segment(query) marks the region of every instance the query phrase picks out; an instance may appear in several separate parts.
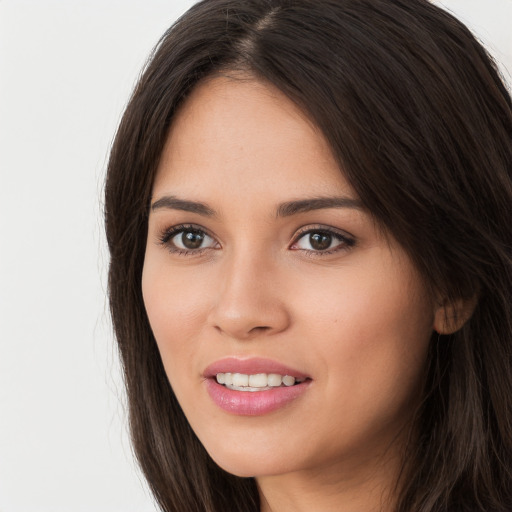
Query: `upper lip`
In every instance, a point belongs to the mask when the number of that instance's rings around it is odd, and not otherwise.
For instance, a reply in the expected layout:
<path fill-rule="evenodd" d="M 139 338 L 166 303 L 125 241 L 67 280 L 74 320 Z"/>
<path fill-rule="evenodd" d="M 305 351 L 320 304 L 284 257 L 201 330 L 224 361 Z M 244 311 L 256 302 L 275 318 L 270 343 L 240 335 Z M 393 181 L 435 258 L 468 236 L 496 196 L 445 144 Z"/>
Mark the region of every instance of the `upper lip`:
<path fill-rule="evenodd" d="M 260 373 L 285 375 L 292 376 L 296 378 L 308 378 L 307 374 L 287 366 L 279 362 L 269 359 L 256 357 L 243 359 L 234 357 L 227 357 L 214 362 L 207 367 L 203 373 L 203 377 L 210 378 L 215 376 L 219 373 L 238 373 L 252 375 Z"/>

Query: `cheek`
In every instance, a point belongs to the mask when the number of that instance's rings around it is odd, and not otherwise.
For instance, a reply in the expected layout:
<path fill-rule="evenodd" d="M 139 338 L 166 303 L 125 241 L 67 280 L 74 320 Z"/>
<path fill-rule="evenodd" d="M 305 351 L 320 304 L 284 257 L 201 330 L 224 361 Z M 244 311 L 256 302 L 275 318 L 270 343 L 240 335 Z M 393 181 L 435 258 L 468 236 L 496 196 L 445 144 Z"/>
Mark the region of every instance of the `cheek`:
<path fill-rule="evenodd" d="M 168 257 L 164 250 L 161 254 L 151 248 L 148 248 L 143 269 L 142 280 L 142 290 L 145 307 L 156 337 L 156 330 L 161 331 L 163 335 L 162 339 L 166 339 L 171 333 L 197 325 L 204 309 L 205 289 L 202 283 L 206 281 L 199 271 L 191 271 L 187 269 L 177 268 L 169 264 Z"/>
<path fill-rule="evenodd" d="M 302 328 L 307 334 L 307 339 L 314 340 L 315 353 L 322 365 L 322 373 L 327 376 L 330 392 L 352 408 L 357 404 L 374 404 L 380 401 L 379 408 L 389 404 L 390 410 L 415 393 L 422 380 L 434 318 L 432 305 L 419 279 L 410 267 L 389 265 L 372 272 L 371 266 L 365 266 L 365 272 L 359 272 L 354 268 L 346 272 L 344 278 L 338 281 L 328 280 L 316 284 L 316 294 L 297 291 L 297 302 L 302 309 Z"/>
<path fill-rule="evenodd" d="M 318 333 L 320 339 L 325 336 L 333 337 L 350 345 L 354 343 L 362 348 L 365 345 L 373 346 L 381 342 L 384 336 L 395 338 L 398 342 L 407 339 L 414 340 L 417 334 L 432 331 L 434 318 L 432 305 L 417 276 L 407 266 L 395 270 L 393 265 L 372 268 L 370 265 L 360 268 L 351 267 L 340 270 L 339 278 L 333 279 L 332 273 L 324 278 L 317 274 L 310 280 L 304 278 L 297 282 L 292 294 L 296 310 L 301 312 L 295 316 L 311 327 L 312 332 Z"/>
<path fill-rule="evenodd" d="M 204 296 L 198 288 L 197 281 L 192 281 L 175 269 L 171 269 L 153 259 L 148 259 L 144 266 L 142 281 L 142 289 L 144 302 L 149 321 L 160 352 L 167 374 L 171 381 L 190 370 L 187 366 L 187 361 L 191 361 L 190 356 L 198 349 L 194 341 L 198 339 L 197 332 L 204 323 L 205 313 Z"/>

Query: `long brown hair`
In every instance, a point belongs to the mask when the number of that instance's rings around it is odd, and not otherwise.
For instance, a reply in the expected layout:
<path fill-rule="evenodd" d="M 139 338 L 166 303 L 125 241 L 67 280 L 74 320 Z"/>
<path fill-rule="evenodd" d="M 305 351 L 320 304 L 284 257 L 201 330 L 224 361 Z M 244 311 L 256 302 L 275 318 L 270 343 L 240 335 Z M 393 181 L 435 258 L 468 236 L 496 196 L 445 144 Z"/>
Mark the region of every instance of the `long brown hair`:
<path fill-rule="evenodd" d="M 109 291 L 113 322 L 123 364 L 129 403 L 130 424 L 136 456 L 163 511 L 259 511 L 259 499 L 255 481 L 227 474 L 212 461 L 189 426 L 169 385 L 145 311 L 140 287 L 147 232 L 148 205 L 154 176 L 174 113 L 196 84 L 207 76 L 226 70 L 243 71 L 274 85 L 295 101 L 323 132 L 348 181 L 381 226 L 403 246 L 431 288 L 448 300 L 478 298 L 474 313 L 461 329 L 451 336 L 432 335 L 424 400 L 415 417 L 417 434 L 411 442 L 401 478 L 398 512 L 503 511 L 512 510 L 512 177 L 512 102 L 491 58 L 462 23 L 425 0 L 205 0 L 194 6 L 164 34 L 151 56 L 123 116 L 111 151 L 106 184 L 106 230 L 110 252 Z"/>

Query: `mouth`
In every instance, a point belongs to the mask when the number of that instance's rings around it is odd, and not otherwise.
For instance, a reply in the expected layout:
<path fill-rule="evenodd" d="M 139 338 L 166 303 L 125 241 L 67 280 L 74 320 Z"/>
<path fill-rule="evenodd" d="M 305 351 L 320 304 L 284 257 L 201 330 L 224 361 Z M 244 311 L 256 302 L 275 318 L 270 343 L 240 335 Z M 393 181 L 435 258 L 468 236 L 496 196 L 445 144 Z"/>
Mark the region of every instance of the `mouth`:
<path fill-rule="evenodd" d="M 247 392 L 255 392 L 268 390 L 281 387 L 289 387 L 297 385 L 305 381 L 306 377 L 296 377 L 289 375 L 283 375 L 276 373 L 258 373 L 254 374 L 232 373 L 228 372 L 226 373 L 217 373 L 214 378 L 218 384 L 222 385 L 231 390 Z"/>
<path fill-rule="evenodd" d="M 290 404 L 306 393 L 312 381 L 311 377 L 301 372 L 273 360 L 258 358 L 241 359 L 234 357 L 228 357 L 214 363 L 207 367 L 203 373 L 205 379 L 206 389 L 213 402 L 221 409 L 231 414 L 247 416 L 255 416 L 264 415 L 281 409 Z"/>

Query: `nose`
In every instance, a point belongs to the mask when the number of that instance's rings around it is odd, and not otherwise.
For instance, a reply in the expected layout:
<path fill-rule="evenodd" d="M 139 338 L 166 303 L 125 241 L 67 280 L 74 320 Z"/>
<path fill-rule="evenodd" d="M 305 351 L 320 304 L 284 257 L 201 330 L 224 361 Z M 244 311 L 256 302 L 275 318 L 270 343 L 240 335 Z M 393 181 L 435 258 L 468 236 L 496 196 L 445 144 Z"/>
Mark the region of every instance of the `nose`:
<path fill-rule="evenodd" d="M 262 258 L 250 257 L 239 257 L 223 263 L 219 280 L 220 284 L 214 296 L 214 303 L 209 316 L 209 324 L 222 334 L 237 340 L 248 340 L 264 335 L 269 336 L 286 330 L 290 323 L 290 315 L 285 303 L 285 299 L 280 282 L 278 269 L 270 262 L 265 262 Z"/>

